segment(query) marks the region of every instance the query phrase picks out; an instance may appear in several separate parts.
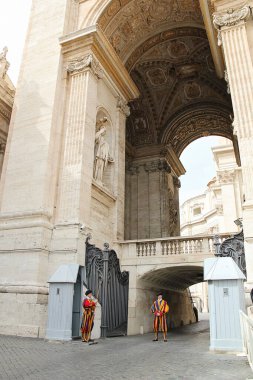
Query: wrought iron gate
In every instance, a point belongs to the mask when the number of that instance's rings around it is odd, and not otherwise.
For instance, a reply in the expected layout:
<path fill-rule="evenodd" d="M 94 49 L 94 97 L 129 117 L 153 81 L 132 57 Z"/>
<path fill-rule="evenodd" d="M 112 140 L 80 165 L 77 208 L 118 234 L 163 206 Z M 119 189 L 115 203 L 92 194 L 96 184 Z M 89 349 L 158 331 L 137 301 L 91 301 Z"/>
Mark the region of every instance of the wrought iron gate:
<path fill-rule="evenodd" d="M 93 293 L 101 305 L 102 310 L 101 331 L 101 336 L 103 337 L 115 335 L 124 335 L 127 331 L 128 303 L 129 273 L 125 271 L 121 272 L 119 262 L 119 260 L 115 251 L 109 249 L 109 245 L 105 242 L 103 251 L 95 246 L 90 244 L 89 237 L 86 241 L 86 263 L 85 267 L 86 271 L 86 279 L 85 284 Z"/>

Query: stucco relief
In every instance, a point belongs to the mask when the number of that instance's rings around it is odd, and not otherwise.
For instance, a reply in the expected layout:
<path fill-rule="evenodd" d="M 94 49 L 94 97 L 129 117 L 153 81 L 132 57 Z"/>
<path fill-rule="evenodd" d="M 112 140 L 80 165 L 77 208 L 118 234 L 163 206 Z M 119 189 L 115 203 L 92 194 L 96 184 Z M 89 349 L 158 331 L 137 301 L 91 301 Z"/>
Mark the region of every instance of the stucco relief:
<path fill-rule="evenodd" d="M 199 5 L 197 0 L 170 0 L 133 0 L 124 2 L 115 1 L 108 6 L 99 20 L 99 24 L 105 31 L 107 36 L 120 57 L 123 59 L 127 51 L 131 50 L 133 46 L 138 46 L 141 39 L 145 39 L 145 36 L 149 36 L 158 30 L 163 30 L 168 29 L 169 24 L 176 24 L 188 22 L 203 23 Z"/>
<path fill-rule="evenodd" d="M 194 27 L 176 27 L 176 28 L 157 33 L 153 36 L 148 38 L 134 50 L 128 59 L 125 65 L 129 72 L 131 71 L 137 62 L 145 61 L 156 57 L 156 59 L 165 59 L 172 61 L 184 58 L 189 60 L 189 50 L 193 54 L 198 52 L 199 48 L 203 45 L 205 46 L 207 43 L 207 39 L 206 32 L 202 29 Z M 181 54 L 177 53 L 177 58 L 174 49 L 174 54 L 172 53 L 171 48 L 171 42 L 176 43 L 172 41 L 178 41 L 179 44 L 183 43 L 188 51 L 187 57 L 183 55 L 183 50 Z"/>
<path fill-rule="evenodd" d="M 223 184 L 229 184 L 234 182 L 235 176 L 235 170 L 224 170 L 226 171 L 217 172 L 219 182 Z"/>
<path fill-rule="evenodd" d="M 194 82 L 189 82 L 185 84 L 184 88 L 184 92 L 187 99 L 192 99 L 199 98 L 201 95 L 201 89 L 198 83 Z"/>
<path fill-rule="evenodd" d="M 174 127 L 175 132 L 171 131 L 171 133 L 165 139 L 170 142 L 174 149 L 177 154 L 180 155 L 186 146 L 197 137 L 204 137 L 210 135 L 222 135 L 229 138 L 232 138 L 232 129 L 230 120 L 224 116 L 218 117 L 214 115 L 205 115 L 205 112 L 203 111 L 202 115 L 200 114 L 185 121 Z"/>
<path fill-rule="evenodd" d="M 185 107 L 188 107 L 188 119 L 192 119 L 192 111 L 189 107 L 200 107 L 202 103 L 217 104 L 217 102 L 224 104 L 224 108 L 229 108 L 230 104 L 230 100 L 226 92 L 226 87 L 225 82 L 220 80 L 214 76 L 214 72 L 210 69 L 212 62 L 211 55 L 207 39 L 202 34 L 198 35 L 194 33 L 197 31 L 193 29 L 192 36 L 182 36 L 164 41 L 160 41 L 157 46 L 152 46 L 148 50 L 144 49 L 144 54 L 137 60 L 131 72 L 131 76 L 138 87 L 142 97 L 130 104 L 131 110 L 131 114 L 127 126 L 127 140 L 136 146 L 145 144 L 158 143 L 164 127 L 169 128 L 173 125 L 173 116 L 183 111 Z M 202 130 L 198 129 L 199 137 L 204 135 L 209 128 L 208 124 L 204 124 Z M 169 138 L 177 137 L 177 128 Z"/>
<path fill-rule="evenodd" d="M 100 64 L 92 54 L 88 54 L 88 55 L 80 57 L 77 58 L 69 62 L 68 63 L 66 68 L 69 73 L 72 74 L 78 73 L 84 71 L 84 70 L 89 68 L 96 77 L 100 79 L 103 78 L 104 73 L 102 68 Z"/>
<path fill-rule="evenodd" d="M 10 65 L 6 57 L 8 52 L 8 48 L 6 47 L 5 46 L 0 54 L 0 78 L 4 79 L 8 70 Z"/>

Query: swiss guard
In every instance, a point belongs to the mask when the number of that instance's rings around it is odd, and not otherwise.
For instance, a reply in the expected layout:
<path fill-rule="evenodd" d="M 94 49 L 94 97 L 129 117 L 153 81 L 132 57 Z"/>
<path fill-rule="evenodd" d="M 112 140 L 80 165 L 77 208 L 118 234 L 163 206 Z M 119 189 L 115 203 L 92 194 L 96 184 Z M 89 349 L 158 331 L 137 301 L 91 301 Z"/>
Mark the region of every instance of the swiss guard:
<path fill-rule="evenodd" d="M 151 312 L 154 314 L 154 318 L 153 327 L 155 335 L 155 339 L 152 340 L 154 341 L 158 341 L 158 335 L 159 331 L 162 331 L 163 333 L 164 342 L 167 342 L 166 333 L 167 335 L 167 326 L 166 315 L 169 311 L 169 307 L 168 303 L 164 300 L 163 301 L 162 295 L 160 292 L 157 296 L 157 300 L 155 301 L 151 307 Z"/>
<path fill-rule="evenodd" d="M 81 328 L 82 342 L 88 342 L 86 343 L 94 341 L 91 339 L 91 334 L 94 324 L 94 319 L 96 306 L 97 302 L 95 302 L 91 290 L 87 290 L 85 293 L 85 297 L 83 301 L 83 314 Z"/>

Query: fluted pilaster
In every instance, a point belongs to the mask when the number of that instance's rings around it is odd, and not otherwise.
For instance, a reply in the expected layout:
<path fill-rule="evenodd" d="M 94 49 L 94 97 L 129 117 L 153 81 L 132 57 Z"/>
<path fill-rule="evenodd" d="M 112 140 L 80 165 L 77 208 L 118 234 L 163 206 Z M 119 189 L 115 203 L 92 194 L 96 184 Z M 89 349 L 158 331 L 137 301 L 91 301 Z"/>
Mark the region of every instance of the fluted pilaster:
<path fill-rule="evenodd" d="M 96 115 L 97 80 L 103 77 L 103 73 L 102 68 L 96 59 L 90 54 L 84 57 L 81 57 L 70 62 L 67 68 L 69 75 L 69 91 L 67 103 L 66 126 L 65 142 L 64 146 L 60 193 L 60 202 L 58 218 L 60 222 L 68 221 L 77 222 L 82 211 L 81 201 L 82 193 L 85 189 L 87 184 L 87 191 L 90 191 L 93 167 L 93 157 Z M 87 143 L 87 149 L 84 148 Z"/>

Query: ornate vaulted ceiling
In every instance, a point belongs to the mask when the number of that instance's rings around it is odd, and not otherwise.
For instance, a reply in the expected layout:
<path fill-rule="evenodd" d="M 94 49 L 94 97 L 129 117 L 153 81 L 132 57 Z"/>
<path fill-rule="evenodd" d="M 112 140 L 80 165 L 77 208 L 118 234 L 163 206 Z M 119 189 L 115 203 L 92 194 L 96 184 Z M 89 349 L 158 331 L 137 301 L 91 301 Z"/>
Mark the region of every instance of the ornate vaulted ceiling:
<path fill-rule="evenodd" d="M 171 144 L 178 156 L 189 143 L 199 137 L 209 135 L 221 135 L 232 139 L 232 130 L 229 115 L 232 111 L 230 97 L 227 93 L 227 87 L 225 82 L 217 78 L 199 6 L 198 0 L 113 0 L 100 18 L 99 23 L 105 32 L 111 43 L 129 71 L 141 94 L 140 98 L 131 103 L 131 114 L 127 122 L 127 141 L 136 147 L 151 144 Z"/>

